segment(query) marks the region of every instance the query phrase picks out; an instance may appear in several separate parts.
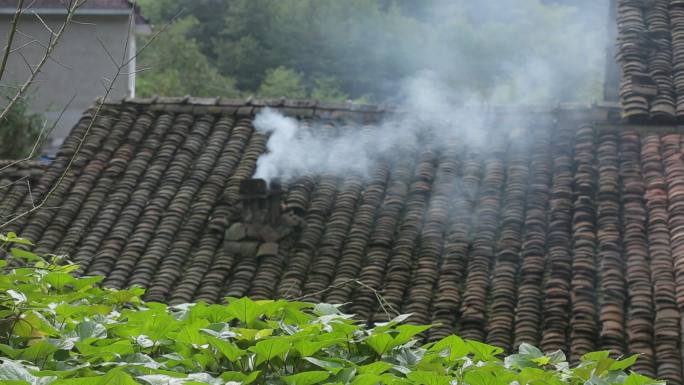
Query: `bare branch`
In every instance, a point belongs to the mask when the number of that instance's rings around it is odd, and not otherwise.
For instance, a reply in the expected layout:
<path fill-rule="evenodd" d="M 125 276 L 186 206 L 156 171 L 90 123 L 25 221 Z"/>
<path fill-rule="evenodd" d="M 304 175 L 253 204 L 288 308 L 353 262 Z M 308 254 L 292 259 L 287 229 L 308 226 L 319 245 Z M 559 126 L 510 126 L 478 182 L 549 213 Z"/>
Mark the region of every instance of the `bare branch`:
<path fill-rule="evenodd" d="M 121 75 L 128 75 L 141 73 L 147 71 L 148 71 L 153 68 L 151 67 L 146 67 L 138 69 L 137 69 L 134 71 L 122 72 Z"/>
<path fill-rule="evenodd" d="M 119 64 L 114 58 L 112 54 L 106 46 L 99 36 L 96 36 L 96 40 L 97 40 L 101 47 L 105 52 L 106 54 L 113 64 L 115 68 L 118 68 Z"/>
<path fill-rule="evenodd" d="M 97 24 L 95 23 L 85 22 L 74 19 L 72 20 L 72 24 L 88 26 L 97 26 Z"/>
<path fill-rule="evenodd" d="M 22 52 L 18 52 L 18 54 L 22 59 L 28 68 L 32 76 L 34 74 L 34 70 L 32 65 L 29 62 Z"/>
<path fill-rule="evenodd" d="M 26 181 L 28 190 L 29 198 L 31 199 L 31 203 L 32 207 L 35 207 L 35 199 L 34 201 L 33 195 L 31 189 L 30 181 L 28 178 Z"/>
<path fill-rule="evenodd" d="M 57 35 L 55 33 L 47 24 L 35 11 L 31 11 L 34 16 L 40 21 L 44 28 L 48 30 L 52 36 L 53 36 Z"/>
<path fill-rule="evenodd" d="M 381 294 L 379 291 L 366 284 L 361 281 L 354 279 L 350 279 L 337 284 L 329 286 L 322 290 L 307 294 L 297 298 L 289 298 L 287 291 L 283 297 L 295 301 L 300 301 L 309 299 L 313 296 L 324 294 L 333 289 L 342 287 L 354 284 L 372 292 L 378 301 L 378 303 L 389 320 L 396 316 L 402 314 L 394 308 Z M 390 311 L 395 314 L 390 316 Z"/>
<path fill-rule="evenodd" d="M 23 30 L 18 28 L 16 32 L 20 35 L 29 39 L 34 40 L 36 44 L 39 44 L 42 48 L 47 50 L 48 46 L 41 42 L 40 39 L 39 39 L 32 35 L 28 33 L 23 31 Z"/>
<path fill-rule="evenodd" d="M 0 81 L 4 75 L 6 68 L 8 59 L 11 52 L 12 48 L 13 41 L 16 33 L 19 19 L 23 11 L 24 0 L 18 0 L 17 7 L 15 13 L 10 24 L 10 28 L 8 36 L 8 39 L 2 59 L 0 63 Z"/>
<path fill-rule="evenodd" d="M 12 49 L 10 53 L 13 53 L 19 51 L 24 48 L 30 45 L 39 42 L 36 40 L 32 40 L 16 48 Z"/>

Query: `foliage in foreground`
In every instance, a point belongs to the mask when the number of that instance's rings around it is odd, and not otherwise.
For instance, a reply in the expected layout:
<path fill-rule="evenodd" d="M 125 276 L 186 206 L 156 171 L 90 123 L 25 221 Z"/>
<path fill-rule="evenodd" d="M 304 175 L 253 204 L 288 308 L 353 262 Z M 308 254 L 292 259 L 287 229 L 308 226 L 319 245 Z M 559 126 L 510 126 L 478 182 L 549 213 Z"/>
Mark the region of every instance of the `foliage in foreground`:
<path fill-rule="evenodd" d="M 331 384 L 371 385 L 383 384 L 457 385 L 538 384 L 654 384 L 658 382 L 635 373 L 626 372 L 637 356 L 613 361 L 605 351 L 586 354 L 578 367 L 570 368 L 562 352 L 545 354 L 530 345 L 521 345 L 519 353 L 501 359 L 501 349 L 453 336 L 419 347 L 414 339 L 429 326 L 401 325 L 408 316 L 404 315 L 370 328 L 355 321 L 332 305 L 280 301 L 253 301 L 247 298 L 230 298 L 227 305 L 188 304 L 174 307 L 141 301 L 142 288 L 117 291 L 98 287 L 101 277 L 72 277 L 75 265 L 59 264 L 55 257 L 48 261 L 25 251 L 11 248 L 12 257 L 28 260 L 27 267 L 9 267 L 8 261 L 0 260 L 0 358 L 0 383 L 48 385 L 113 384 L 119 385 L 140 384 L 162 385 L 193 384 L 272 384 L 295 385 Z M 10 234 L 0 237 L 0 245 L 9 246 L 27 241 Z"/>

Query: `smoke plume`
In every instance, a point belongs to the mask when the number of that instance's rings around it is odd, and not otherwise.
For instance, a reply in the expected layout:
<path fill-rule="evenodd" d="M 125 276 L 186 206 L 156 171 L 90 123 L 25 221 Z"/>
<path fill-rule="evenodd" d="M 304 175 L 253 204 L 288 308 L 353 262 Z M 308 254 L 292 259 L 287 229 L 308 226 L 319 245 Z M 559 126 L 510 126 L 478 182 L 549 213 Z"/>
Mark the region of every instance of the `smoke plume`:
<path fill-rule="evenodd" d="M 556 2 L 536 0 L 435 0 L 432 11 L 418 16 L 423 37 L 407 44 L 404 55 L 391 58 L 409 63 L 416 68 L 413 76 L 396 80 L 400 92 L 385 97 L 383 101 L 396 105 L 401 113 L 389 116 L 373 127 L 337 127 L 334 131 L 318 126 L 309 127 L 302 122 L 271 110 L 262 111 L 254 121 L 255 129 L 270 135 L 267 153 L 258 160 L 256 177 L 267 179 L 278 177 L 288 180 L 306 173 L 356 173 L 365 177 L 379 157 L 390 157 L 406 144 L 434 147 L 456 142 L 470 148 L 486 146 L 494 128 L 498 134 L 513 138 L 525 131 L 535 117 L 515 115 L 502 118 L 491 113 L 498 106 L 519 107 L 534 106 L 551 108 L 563 101 L 589 102 L 600 97 L 606 56 L 608 28 L 608 2 L 599 0 L 564 1 L 574 5 L 561 5 Z M 369 45 L 377 42 L 371 35 Z"/>

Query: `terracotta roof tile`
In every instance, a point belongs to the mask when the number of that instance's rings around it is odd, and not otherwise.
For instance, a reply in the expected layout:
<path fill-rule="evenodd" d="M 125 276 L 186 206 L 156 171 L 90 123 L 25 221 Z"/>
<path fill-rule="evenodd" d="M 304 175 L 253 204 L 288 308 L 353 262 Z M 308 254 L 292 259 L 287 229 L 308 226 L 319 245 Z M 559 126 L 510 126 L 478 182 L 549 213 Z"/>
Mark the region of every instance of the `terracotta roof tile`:
<path fill-rule="evenodd" d="M 24 199 L 37 184 L 37 182 L 43 175 L 47 167 L 47 163 L 41 161 L 31 160 L 18 161 L 16 160 L 0 160 L 0 221 L 4 222 L 17 212 L 18 207 Z"/>
<path fill-rule="evenodd" d="M 682 65 L 684 50 L 684 3 L 667 0 L 654 0 L 646 2 L 637 0 L 617 0 L 618 46 L 617 59 L 621 67 L 622 78 L 620 88 L 620 97 L 623 108 L 623 117 L 636 120 L 652 119 L 657 120 L 670 120 L 684 117 L 684 69 Z"/>
<path fill-rule="evenodd" d="M 369 131 L 386 110 L 283 100 L 242 102 L 211 99 L 178 98 L 107 104 L 89 131 L 93 110 L 86 112 L 53 161 L 32 179 L 31 194 L 19 183 L 2 195 L 0 213 L 4 218 L 28 208 L 51 191 L 44 208 L 16 220 L 7 228 L 33 240 L 36 251 L 66 253 L 88 274 L 105 274 L 105 286 L 120 287 L 136 284 L 147 288 L 146 299 L 176 303 L 194 301 L 218 302 L 225 296 L 282 297 L 349 303 L 346 309 L 371 322 L 384 320 L 398 312 L 414 314 L 409 322 L 438 324 L 423 336 L 429 341 L 455 332 L 512 350 L 524 342 L 550 349 L 564 349 L 574 362 L 588 350 L 607 349 L 616 354 L 641 353 L 637 370 L 681 384 L 680 311 L 684 305 L 684 209 L 682 188 L 684 139 L 678 127 L 652 129 L 630 126 L 619 131 L 600 125 L 574 124 L 568 116 L 596 118 L 598 111 L 575 109 L 555 124 L 547 116 L 531 115 L 533 123 L 517 140 L 505 141 L 495 135 L 487 148 L 476 150 L 455 141 L 439 151 L 422 149 L 409 142 L 393 150 L 402 154 L 398 162 L 379 161 L 365 180 L 353 175 L 305 175 L 284 185 L 285 218 L 292 221 L 284 231 L 246 224 L 241 207 L 240 183 L 251 178 L 269 139 L 252 128 L 255 109 L 273 105 L 332 136 L 346 122 L 364 123 Z M 317 118 L 321 111 L 339 117 L 340 121 Z M 64 172 L 73 156 L 72 168 Z"/>

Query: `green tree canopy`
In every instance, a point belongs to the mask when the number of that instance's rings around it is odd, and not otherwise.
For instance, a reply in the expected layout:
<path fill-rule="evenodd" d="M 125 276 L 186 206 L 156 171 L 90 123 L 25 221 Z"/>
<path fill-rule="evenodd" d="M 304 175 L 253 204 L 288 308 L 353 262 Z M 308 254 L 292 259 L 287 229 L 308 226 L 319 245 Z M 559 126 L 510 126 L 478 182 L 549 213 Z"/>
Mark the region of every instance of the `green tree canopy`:
<path fill-rule="evenodd" d="M 583 100 L 598 94 L 597 89 L 602 82 L 607 14 L 607 5 L 585 0 L 428 0 L 421 1 L 395 0 L 141 0 L 145 13 L 158 27 L 182 10 L 182 17 L 199 20 L 174 28 L 175 38 L 191 48 L 180 50 L 177 43 L 153 45 L 150 51 L 164 51 L 181 56 L 181 60 L 170 60 L 160 64 L 155 53 L 147 56 L 158 65 L 158 78 L 148 74 L 141 77 L 142 83 L 153 78 L 157 84 L 174 84 L 160 91 L 179 93 L 177 83 L 193 82 L 177 77 L 190 72 L 186 67 L 202 65 L 210 76 L 236 80 L 234 86 L 245 94 L 259 94 L 272 89 L 273 75 L 285 76 L 280 67 L 291 70 L 300 85 L 294 93 L 286 97 L 304 96 L 335 100 L 365 96 L 374 101 L 384 101 L 397 95 L 403 81 L 427 70 L 438 74 L 441 81 L 463 96 L 482 98 L 499 103 L 552 101 L 556 99 Z M 215 86 L 202 92 L 216 96 Z M 197 79 L 196 88 L 207 81 Z"/>
<path fill-rule="evenodd" d="M 239 95 L 236 89 L 235 82 L 231 77 L 221 75 L 211 64 L 208 59 L 201 51 L 195 39 L 189 36 L 189 31 L 199 24 L 195 17 L 185 17 L 172 25 L 154 41 L 151 49 L 142 51 L 138 67 L 143 70 L 138 78 L 137 89 L 140 96 L 164 95 L 190 95 L 200 97 L 206 97 L 221 96 L 230 97 Z"/>
<path fill-rule="evenodd" d="M 27 104 L 25 100 L 19 100 L 10 111 L 6 118 L 0 122 L 0 159 L 20 159 L 28 156 L 39 138 L 42 128 L 43 120 L 40 115 L 29 112 Z"/>
<path fill-rule="evenodd" d="M 268 70 L 266 75 L 258 90 L 259 96 L 269 98 L 288 97 L 301 99 L 306 97 L 306 91 L 303 86 L 302 81 L 302 75 L 290 69 L 282 67 L 275 68 L 277 69 Z"/>

